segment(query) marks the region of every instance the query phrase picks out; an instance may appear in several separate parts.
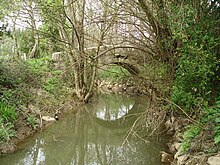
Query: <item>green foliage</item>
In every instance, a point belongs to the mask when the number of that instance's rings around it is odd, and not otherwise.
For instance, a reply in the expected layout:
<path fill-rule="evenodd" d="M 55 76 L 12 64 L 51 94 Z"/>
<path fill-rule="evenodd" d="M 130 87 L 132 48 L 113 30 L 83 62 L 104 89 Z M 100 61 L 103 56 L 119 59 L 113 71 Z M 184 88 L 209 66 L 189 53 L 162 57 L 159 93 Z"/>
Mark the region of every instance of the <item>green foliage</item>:
<path fill-rule="evenodd" d="M 50 93 L 54 93 L 58 88 L 59 90 L 60 85 L 59 87 L 60 82 L 58 78 L 56 77 L 52 77 L 48 79 L 47 83 L 43 86 L 44 90 L 45 90 Z"/>
<path fill-rule="evenodd" d="M 4 36 L 2 35 L 11 36 L 11 34 L 9 30 L 8 29 L 8 23 L 2 23 L 0 20 L 0 37 Z M 1 37 L 0 39 L 1 41 Z"/>
<path fill-rule="evenodd" d="M 218 61 L 216 61 L 216 59 L 215 54 L 208 51 L 204 50 L 202 46 L 197 46 L 196 43 L 191 44 L 187 43 L 182 49 L 182 55 L 179 60 L 178 64 L 178 68 L 176 72 L 176 76 L 175 83 L 173 89 L 173 91 L 172 100 L 179 105 L 186 108 L 188 110 L 190 110 L 190 108 L 197 108 L 199 104 L 200 106 L 206 104 L 207 101 L 210 100 L 211 95 L 212 83 L 212 77 L 215 76 L 215 72 L 218 68 Z"/>
<path fill-rule="evenodd" d="M 39 79 L 42 75 L 41 74 L 40 69 L 35 69 L 35 65 L 30 62 L 31 63 L 24 61 L 17 61 L 13 60 L 9 62 L 0 63 L 0 69 L 2 74 L 0 76 L 0 84 L 1 84 L 10 88 L 15 88 L 22 84 L 21 83 L 29 85 L 35 86 L 40 84 Z"/>
<path fill-rule="evenodd" d="M 9 16 L 7 15 L 12 13 L 10 12 L 17 10 L 18 7 L 16 2 L 17 2 L 19 1 L 9 0 L 5 1 L 7 0 L 1 0 L 0 3 L 1 1 L 0 10 L 0 20 L 1 20 L 7 16 Z"/>
<path fill-rule="evenodd" d="M 49 53 L 57 52 L 63 50 L 63 48 L 60 48 L 60 43 L 58 40 L 60 37 L 59 31 L 56 22 L 57 21 L 56 19 L 57 15 L 59 18 L 60 13 L 63 13 L 63 3 L 59 0 L 55 1 L 51 0 L 47 1 L 39 0 L 38 2 L 41 6 L 42 14 L 43 20 L 44 18 L 44 24 L 40 26 L 39 31 L 40 29 L 40 36 L 42 36 L 43 40 L 41 40 L 41 42 L 39 46 L 40 55 L 45 54 L 45 52 L 51 52 Z M 65 19 L 63 19 L 62 24 L 65 24 Z"/>
<path fill-rule="evenodd" d="M 28 54 L 33 46 L 35 41 L 33 33 L 34 32 L 30 29 L 25 29 L 27 30 L 17 32 L 17 35 L 19 47 L 21 52 L 24 53 Z"/>
<path fill-rule="evenodd" d="M 54 52 L 59 51 L 57 44 L 58 46 L 57 40 L 54 39 L 54 37 L 59 38 L 59 34 L 57 28 L 51 24 L 50 25 L 46 23 L 40 27 L 39 32 L 38 32 L 41 39 L 40 40 L 37 51 L 37 57 L 40 58 L 45 57 L 52 54 Z M 34 45 L 35 41 L 34 35 L 32 30 L 28 29 L 27 29 L 23 31 L 17 31 L 16 34 L 17 35 L 20 52 L 23 54 L 24 53 L 28 55 L 28 54 Z"/>
<path fill-rule="evenodd" d="M 2 95 L 0 96 L 0 100 L 4 102 L 9 105 L 13 105 L 13 107 L 17 105 L 21 104 L 21 103 L 23 99 L 23 91 L 22 93 L 21 89 L 6 89 L 8 88 L 4 89 L 2 92 Z"/>
<path fill-rule="evenodd" d="M 52 73 L 51 74 L 49 78 L 47 78 L 47 80 L 43 85 L 43 89 L 51 94 L 52 94 L 58 99 L 62 97 L 63 96 L 64 96 L 69 93 L 69 89 L 66 84 L 66 83 L 62 81 L 61 77 L 61 73 L 63 73 L 59 70 L 54 70 L 50 72 Z"/>
<path fill-rule="evenodd" d="M 107 70 L 103 70 L 99 72 L 101 73 L 99 75 L 102 80 L 114 81 L 114 82 L 118 81 L 122 81 L 128 78 L 130 74 L 129 73 L 127 70 L 121 67 L 117 66 L 113 66 L 109 67 Z"/>
<path fill-rule="evenodd" d="M 183 136 L 184 140 L 181 147 L 182 147 L 183 151 L 185 151 L 189 149 L 190 148 L 193 141 L 201 131 L 201 127 L 198 125 L 190 125 L 184 133 L 184 134 Z"/>
<path fill-rule="evenodd" d="M 162 79 L 167 76 L 167 74 L 168 70 L 169 70 L 167 66 L 161 63 L 157 62 L 156 62 L 152 64 L 146 64 L 145 67 L 144 72 L 146 73 L 144 73 L 146 78 L 153 79 L 153 80 L 156 79 Z"/>
<path fill-rule="evenodd" d="M 189 126 L 188 127 L 184 133 L 183 139 L 184 138 L 183 142 L 182 147 L 184 151 L 188 150 L 191 146 L 194 140 L 196 144 L 196 138 L 203 130 L 203 134 L 202 136 L 207 138 L 214 142 L 215 146 L 212 147 L 212 149 L 209 149 L 208 152 L 215 152 L 216 150 L 216 149 L 220 148 L 220 96 L 217 101 L 215 106 L 211 107 L 204 108 L 203 112 L 204 112 L 200 122 L 203 126 L 196 124 L 193 124 Z"/>
<path fill-rule="evenodd" d="M 17 114 L 15 110 L 15 107 L 13 107 L 4 103 L 5 102 L 0 101 L 0 143 L 2 143 L 4 141 L 8 141 L 11 137 L 15 136 L 14 125 L 14 123 L 17 117 Z"/>
<path fill-rule="evenodd" d="M 8 105 L 7 106 L 4 102 L 0 101 L 0 115 L 3 120 L 8 122 L 12 122 L 12 123 L 16 120 L 17 116 L 16 112 L 15 107 Z"/>
<path fill-rule="evenodd" d="M 182 47 L 178 49 L 180 54 L 176 71 L 175 79 L 171 97 L 174 102 L 189 111 L 193 109 L 197 109 L 202 110 L 212 98 L 212 92 L 211 92 L 213 88 L 220 88 L 218 87 L 214 87 L 213 82 L 219 80 L 218 73 L 220 63 L 218 55 L 216 52 L 216 50 L 219 45 L 220 38 L 215 33 L 215 20 L 212 19 L 211 15 L 208 17 L 204 16 L 199 22 L 195 22 L 196 10 L 189 2 L 185 7 L 178 10 L 185 14 L 184 18 L 180 17 L 181 26 L 175 24 L 171 27 L 173 27 L 174 38 L 181 39 L 182 43 Z"/>
<path fill-rule="evenodd" d="M 2 93 L 1 91 L 0 99 L 6 103 L 12 105 L 19 106 L 22 104 L 24 104 L 29 101 L 34 99 L 29 90 L 32 88 L 40 87 L 43 76 L 39 73 L 36 73 L 31 66 L 27 62 L 21 61 L 12 61 L 8 62 L 0 63 L 0 73 L 1 71 L 0 78 L 0 86 Z"/>
<path fill-rule="evenodd" d="M 13 124 L 9 122 L 6 124 L 4 122 L 2 118 L 0 118 L 0 143 L 2 143 L 2 142 L 10 140 L 11 137 L 15 136 L 14 126 Z"/>
<path fill-rule="evenodd" d="M 1 47 L 0 55 L 0 59 L 5 59 L 3 60 L 10 61 L 14 56 L 14 51 L 15 43 L 12 37 L 11 37 L 4 35 L 1 38 L 0 36 L 0 41 L 2 38 L 2 42 L 0 43 Z"/>
<path fill-rule="evenodd" d="M 36 93 L 36 89 L 44 89 L 50 93 L 57 96 L 65 94 L 69 91 L 68 90 L 61 79 L 61 70 L 54 70 L 50 66 L 50 59 L 46 57 L 44 58 L 34 59 L 30 59 L 26 61 L 12 61 L 8 62 L 0 63 L 0 86 L 1 92 L 0 99 L 6 103 L 14 106 L 19 107 L 29 102 L 35 102 L 37 97 Z"/>
<path fill-rule="evenodd" d="M 215 125 L 216 123 L 214 130 L 215 131 L 214 138 L 214 142 L 215 144 L 219 144 L 220 142 L 220 122 L 219 121 L 217 122 L 216 120 Z M 220 119 L 219 117 L 218 119 Z"/>
<path fill-rule="evenodd" d="M 213 107 L 206 108 L 204 111 L 205 111 L 205 114 L 203 118 L 203 122 L 209 124 L 213 126 L 214 134 L 214 143 L 216 144 L 220 144 L 220 98 L 219 96 L 217 103 L 216 101 L 216 105 Z"/>
<path fill-rule="evenodd" d="M 32 73 L 36 75 L 42 76 L 47 72 L 49 72 L 49 58 L 45 57 L 43 58 L 35 59 L 31 59 L 27 60 L 27 64 L 29 68 L 30 68 Z"/>
<path fill-rule="evenodd" d="M 5 63 L 1 63 L 0 61 L 0 84 L 5 87 L 12 87 L 14 83 L 15 84 L 17 83 L 16 81 L 16 77 L 14 77 L 14 74 L 11 74 L 11 70 L 9 66 L 8 67 Z"/>
<path fill-rule="evenodd" d="M 161 91 L 161 95 L 163 93 L 165 97 L 170 94 L 170 78 L 171 80 L 170 75 L 169 71 L 170 71 L 169 65 L 159 62 L 155 61 L 145 65 L 145 66 L 144 70 L 142 74 L 146 80 L 147 80 L 152 84 L 159 90 L 157 91 Z"/>
<path fill-rule="evenodd" d="M 53 52 L 57 52 L 61 51 L 59 47 L 59 42 L 54 38 L 59 38 L 59 32 L 56 25 L 54 25 L 54 22 L 49 19 L 49 20 L 46 18 L 47 21 L 42 25 L 41 25 L 39 30 L 40 30 L 42 37 L 41 42 L 40 40 L 39 51 L 41 57 L 45 57 L 45 55 L 48 56 L 48 53 L 52 54 Z"/>
<path fill-rule="evenodd" d="M 37 120 L 35 116 L 34 115 L 30 115 L 27 117 L 27 121 L 30 126 L 34 129 L 36 129 L 37 125 Z"/>

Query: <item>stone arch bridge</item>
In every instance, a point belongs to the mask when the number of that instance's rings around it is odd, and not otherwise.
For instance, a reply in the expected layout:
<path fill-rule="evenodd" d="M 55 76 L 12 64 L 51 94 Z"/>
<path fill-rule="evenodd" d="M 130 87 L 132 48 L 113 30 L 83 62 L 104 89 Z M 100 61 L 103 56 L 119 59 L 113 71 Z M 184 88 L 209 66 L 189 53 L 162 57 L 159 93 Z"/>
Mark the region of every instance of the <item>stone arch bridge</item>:
<path fill-rule="evenodd" d="M 137 54 L 139 50 L 133 46 L 129 45 L 119 46 L 121 45 L 106 45 L 100 47 L 100 52 L 101 52 L 98 56 L 99 62 L 100 60 L 101 67 L 103 67 L 111 65 L 117 65 L 124 68 L 125 69 L 132 75 L 137 75 L 140 73 L 141 65 L 140 65 L 144 60 L 138 55 Z M 91 49 L 94 53 L 95 52 L 97 48 L 96 47 L 92 47 L 90 48 L 86 48 L 85 51 L 89 53 L 90 53 Z"/>
<path fill-rule="evenodd" d="M 105 67 L 111 65 L 117 65 L 122 67 L 128 71 L 131 75 L 138 75 L 140 72 L 141 68 L 141 64 L 145 63 L 144 54 L 141 58 L 140 54 L 141 51 L 134 47 L 135 46 L 127 45 L 122 45 L 124 46 L 118 45 L 106 45 L 100 47 L 100 52 L 98 56 L 92 58 L 98 58 L 100 63 L 100 68 Z M 63 52 L 54 52 L 52 55 L 52 60 L 56 61 L 57 62 L 62 61 Z M 84 50 L 89 56 L 89 54 L 93 54 L 97 51 L 97 47 L 89 47 L 84 49 Z"/>

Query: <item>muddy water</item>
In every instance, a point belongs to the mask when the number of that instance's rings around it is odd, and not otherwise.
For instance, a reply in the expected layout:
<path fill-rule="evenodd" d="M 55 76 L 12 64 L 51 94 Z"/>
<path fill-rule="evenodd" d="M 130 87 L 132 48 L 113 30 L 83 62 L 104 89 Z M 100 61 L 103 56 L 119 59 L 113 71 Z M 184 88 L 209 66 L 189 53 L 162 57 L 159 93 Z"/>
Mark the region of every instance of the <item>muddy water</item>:
<path fill-rule="evenodd" d="M 91 104 L 79 107 L 77 113 L 73 114 L 69 114 L 45 130 L 30 138 L 25 142 L 19 146 L 19 150 L 13 154 L 8 155 L 4 157 L 0 157 L 0 164 L 3 165 L 79 165 L 161 165 L 160 160 L 160 151 L 165 150 L 166 139 L 162 136 L 158 137 L 148 138 L 145 131 L 141 130 L 135 130 L 138 135 L 147 141 L 140 140 L 140 138 L 131 136 L 126 136 L 131 127 L 134 126 L 138 118 L 148 106 L 148 99 L 138 98 L 134 98 L 121 95 L 114 95 L 101 95 Z"/>

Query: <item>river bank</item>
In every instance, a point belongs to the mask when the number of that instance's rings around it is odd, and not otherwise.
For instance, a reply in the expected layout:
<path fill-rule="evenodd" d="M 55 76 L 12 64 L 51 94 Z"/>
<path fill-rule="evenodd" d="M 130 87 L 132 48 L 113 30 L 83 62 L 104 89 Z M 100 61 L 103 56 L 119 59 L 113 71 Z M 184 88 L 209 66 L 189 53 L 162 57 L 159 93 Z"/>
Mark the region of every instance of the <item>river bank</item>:
<path fill-rule="evenodd" d="M 29 103 L 26 107 L 23 107 L 23 109 L 18 111 L 17 119 L 16 120 L 14 124 L 14 128 L 16 135 L 10 139 L 1 144 L 0 145 L 0 155 L 3 155 L 15 152 L 17 149 L 17 145 L 35 134 L 40 131 L 44 131 L 46 128 L 58 120 L 67 113 L 71 112 L 74 108 L 82 104 L 77 98 L 72 96 L 72 95 L 67 96 L 65 101 L 61 100 L 55 100 L 52 95 L 51 95 L 45 91 L 41 90 L 34 90 L 37 92 L 33 92 L 38 96 L 38 99 L 43 100 L 47 103 L 47 107 L 41 108 L 43 107 L 38 105 L 40 104 L 33 103 Z M 53 103 L 56 102 L 56 104 Z"/>
<path fill-rule="evenodd" d="M 9 165 L 14 164 L 33 164 L 35 163 L 51 165 L 56 164 L 71 164 L 73 161 L 80 165 L 91 164 L 122 164 L 126 163 L 131 164 L 148 164 L 161 165 L 160 158 L 160 150 L 167 150 L 166 142 L 168 142 L 168 138 L 161 136 L 156 136 L 148 137 L 148 132 L 144 131 L 145 129 L 135 124 L 141 122 L 140 117 L 144 117 L 145 111 L 150 106 L 147 98 L 109 93 L 105 94 L 99 94 L 98 96 L 94 96 L 93 101 L 77 107 L 77 112 L 65 114 L 63 118 L 51 125 L 46 129 L 38 133 L 34 134 L 34 136 L 26 140 L 18 146 L 18 151 L 1 157 L 1 163 Z M 145 139 L 145 141 L 139 140 L 140 136 Z"/>
<path fill-rule="evenodd" d="M 166 131 L 167 134 L 172 135 L 170 142 L 166 145 L 169 147 L 169 151 L 161 151 L 162 160 L 161 161 L 167 164 L 178 165 L 186 165 L 184 164 L 192 165 L 196 164 L 201 165 L 218 165 L 219 159 L 219 153 L 214 153 L 208 154 L 198 150 L 198 146 L 194 146 L 194 148 L 190 148 L 190 150 L 184 151 L 181 146 L 183 143 L 183 136 L 187 126 L 194 120 L 185 116 L 181 116 L 173 111 L 166 112 L 159 107 L 154 104 L 151 107 L 153 111 L 145 115 L 151 116 L 149 118 L 159 119 L 157 122 L 155 119 L 152 129 L 152 134 L 154 133 L 160 136 L 160 133 Z M 71 112 L 71 110 L 76 109 L 77 106 L 82 104 L 82 102 L 78 102 L 76 98 L 71 97 L 63 103 L 60 103 L 58 107 L 54 107 L 44 111 L 37 111 L 38 107 L 32 105 L 28 105 L 29 111 L 33 112 L 37 112 L 38 119 L 36 125 L 34 127 L 27 123 L 27 116 L 23 115 L 20 115 L 15 124 L 17 135 L 9 141 L 0 147 L 1 154 L 5 154 L 12 153 L 17 150 L 17 145 L 29 137 L 33 136 L 37 132 L 42 131 L 50 125 L 56 121 L 56 116 L 58 116 L 57 120 L 67 113 Z M 150 94 L 146 91 L 145 91 L 140 87 L 136 87 L 131 84 L 112 84 L 105 82 L 99 83 L 99 91 L 103 92 L 112 93 L 119 93 L 129 95 L 140 95 L 145 96 Z M 212 147 L 213 143 L 211 141 L 210 143 L 206 143 L 207 147 Z"/>
<path fill-rule="evenodd" d="M 164 164 L 181 165 L 220 165 L 220 152 L 218 152 L 215 145 L 213 140 L 214 132 L 212 131 L 203 131 L 200 136 L 196 138 L 191 147 L 185 152 L 183 148 L 184 138 L 184 134 L 189 125 L 195 122 L 194 118 L 192 118 L 183 114 L 181 115 L 172 110 L 166 113 L 166 116 L 162 122 L 163 123 L 156 128 L 160 131 L 155 130 L 155 132 L 161 132 L 161 127 L 164 131 L 165 129 L 167 134 L 172 135 L 170 142 L 166 145 L 169 147 L 169 153 L 161 152 L 161 162 L 166 163 Z M 135 86 L 131 84 L 125 84 L 111 83 L 103 81 L 99 85 L 100 89 L 104 91 L 112 92 L 117 93 L 123 93 L 131 95 L 146 95 L 150 96 L 152 93 L 148 92 L 150 91 L 139 86 Z M 210 130 L 210 128 L 207 128 L 203 130 Z M 215 153 L 211 150 L 216 150 Z M 208 136 L 211 139 L 207 139 Z"/>
<path fill-rule="evenodd" d="M 19 111 L 17 120 L 14 124 L 14 128 L 16 135 L 10 139 L 9 139 L 0 145 L 0 155 L 3 155 L 15 152 L 17 149 L 17 145 L 38 132 L 43 131 L 49 126 L 58 120 L 67 113 L 71 113 L 73 109 L 75 110 L 77 106 L 85 104 L 79 100 L 75 95 L 69 95 L 65 97 L 67 99 L 55 99 L 54 96 L 45 91 L 41 89 L 30 89 L 30 92 L 35 96 L 39 103 L 28 103 L 26 107 Z M 108 86 L 110 83 L 102 83 L 103 87 L 99 86 L 98 88 L 101 92 L 110 92 L 133 95 L 139 95 L 141 90 L 135 87 L 130 84 L 125 84 L 121 86 L 118 84 Z M 40 102 L 42 105 L 42 100 L 44 105 L 47 101 L 47 107 L 39 106 Z M 33 117 L 31 121 L 27 121 L 30 113 Z M 57 104 L 52 105 L 55 101 Z"/>
<path fill-rule="evenodd" d="M 165 123 L 167 129 L 167 133 L 172 133 L 173 135 L 169 143 L 168 142 L 169 150 L 170 154 L 173 156 L 174 160 L 173 162 L 170 162 L 170 164 L 175 165 L 219 165 L 220 163 L 220 152 L 215 152 L 209 153 L 204 149 L 214 149 L 214 142 L 203 138 L 207 137 L 208 132 L 203 132 L 200 136 L 196 138 L 191 146 L 188 150 L 184 151 L 183 147 L 184 143 L 184 138 L 186 129 L 192 122 L 192 120 L 186 117 L 177 115 L 171 115 Z"/>

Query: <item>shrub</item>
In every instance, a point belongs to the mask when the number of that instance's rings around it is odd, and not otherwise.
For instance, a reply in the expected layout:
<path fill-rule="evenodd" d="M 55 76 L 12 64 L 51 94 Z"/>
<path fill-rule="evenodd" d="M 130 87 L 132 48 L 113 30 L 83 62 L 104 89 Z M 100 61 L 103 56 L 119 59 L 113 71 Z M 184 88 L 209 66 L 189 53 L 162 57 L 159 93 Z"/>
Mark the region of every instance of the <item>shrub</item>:
<path fill-rule="evenodd" d="M 218 68 L 219 63 L 216 59 L 215 54 L 211 50 L 207 50 L 200 44 L 195 41 L 190 41 L 184 45 L 182 49 L 181 57 L 179 59 L 177 68 L 176 72 L 176 76 L 172 92 L 172 97 L 171 97 L 174 102 L 187 110 L 198 109 L 198 108 L 202 109 L 203 106 L 207 104 L 207 103 L 211 98 L 211 92 L 213 85 L 213 80 L 217 76 L 215 73 Z M 209 39 L 212 40 L 212 38 Z"/>
<path fill-rule="evenodd" d="M 59 71 L 53 71 L 51 77 L 47 79 L 47 80 L 43 85 L 43 89 L 48 92 L 54 95 L 55 96 L 64 95 L 68 92 L 67 89 L 67 87 L 66 89 L 64 83 L 61 79 L 60 76 L 61 72 Z"/>

